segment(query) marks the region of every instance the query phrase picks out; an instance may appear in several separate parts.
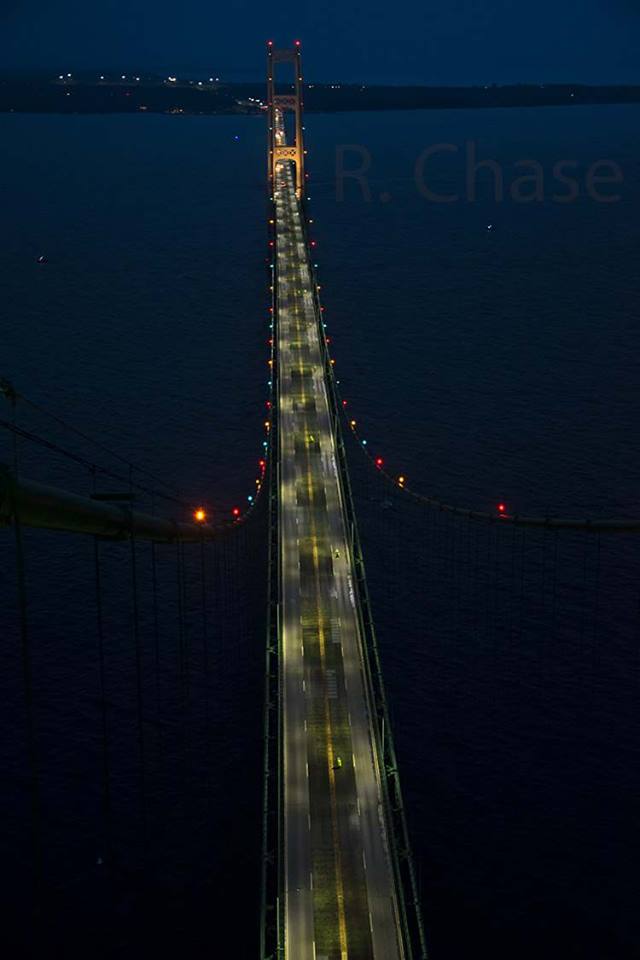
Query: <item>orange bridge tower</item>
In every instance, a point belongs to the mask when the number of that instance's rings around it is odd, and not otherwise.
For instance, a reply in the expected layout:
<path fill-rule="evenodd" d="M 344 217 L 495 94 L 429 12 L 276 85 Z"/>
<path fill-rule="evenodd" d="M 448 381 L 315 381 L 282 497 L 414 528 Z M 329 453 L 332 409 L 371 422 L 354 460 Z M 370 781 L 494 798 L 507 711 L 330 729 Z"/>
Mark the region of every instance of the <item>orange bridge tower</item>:
<path fill-rule="evenodd" d="M 276 164 L 280 161 L 291 161 L 295 164 L 296 186 L 296 193 L 299 199 L 303 197 L 305 183 L 303 129 L 303 83 L 301 59 L 301 42 L 296 40 L 292 49 L 276 49 L 272 41 L 267 42 L 267 83 L 269 132 L 268 143 L 268 173 L 270 186 L 272 187 Z M 294 93 L 276 94 L 275 89 L 274 67 L 277 63 L 292 63 L 295 73 Z M 283 138 L 276 136 L 277 129 L 276 118 L 277 111 L 283 113 L 288 110 L 294 111 L 295 117 L 295 138 L 292 144 L 285 143 Z"/>

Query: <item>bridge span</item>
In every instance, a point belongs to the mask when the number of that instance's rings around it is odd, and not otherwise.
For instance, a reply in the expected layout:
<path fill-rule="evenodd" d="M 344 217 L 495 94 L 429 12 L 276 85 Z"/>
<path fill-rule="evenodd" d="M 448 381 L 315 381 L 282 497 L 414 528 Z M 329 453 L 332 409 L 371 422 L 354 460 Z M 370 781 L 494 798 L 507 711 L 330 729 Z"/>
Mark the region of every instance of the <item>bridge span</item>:
<path fill-rule="evenodd" d="M 372 957 L 389 960 L 403 957 L 376 746 L 374 738 L 354 588 L 354 579 L 319 332 L 300 209 L 290 165 L 283 161 L 276 168 L 277 343 L 279 439 L 279 516 L 283 802 L 284 839 L 285 957 L 297 960 L 364 960 Z M 280 140 L 284 130 L 278 114 Z"/>
<path fill-rule="evenodd" d="M 288 152 L 283 109 L 275 106 L 272 89 L 271 135 L 276 161 L 272 163 L 275 230 L 275 337 L 277 448 L 277 524 L 280 763 L 280 908 L 279 955 L 291 960 L 402 960 L 406 957 L 389 834 L 371 689 L 359 614 L 352 541 L 345 504 L 317 302 L 300 195 L 303 180 L 294 158 L 302 155 L 301 145 Z M 295 75 L 301 79 L 298 50 Z"/>

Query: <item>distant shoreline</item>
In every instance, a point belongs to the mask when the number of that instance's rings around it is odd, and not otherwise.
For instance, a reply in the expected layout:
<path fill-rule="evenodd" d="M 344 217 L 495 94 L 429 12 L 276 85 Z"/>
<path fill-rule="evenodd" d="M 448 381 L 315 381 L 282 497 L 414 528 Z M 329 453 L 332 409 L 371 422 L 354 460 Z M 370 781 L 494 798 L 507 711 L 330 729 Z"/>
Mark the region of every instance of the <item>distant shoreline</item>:
<path fill-rule="evenodd" d="M 134 78 L 96 77 L 86 75 L 51 77 L 16 75 L 0 76 L 0 112 L 69 114 L 158 113 L 173 115 L 217 115 L 260 114 L 264 109 L 265 86 L 261 83 L 222 83 L 212 78 L 204 81 L 151 76 Z M 615 85 L 548 84 L 492 85 L 469 87 L 359 85 L 352 84 L 305 84 L 305 111 L 315 113 L 326 112 L 440 109 L 470 109 L 640 103 L 640 85 Z"/>

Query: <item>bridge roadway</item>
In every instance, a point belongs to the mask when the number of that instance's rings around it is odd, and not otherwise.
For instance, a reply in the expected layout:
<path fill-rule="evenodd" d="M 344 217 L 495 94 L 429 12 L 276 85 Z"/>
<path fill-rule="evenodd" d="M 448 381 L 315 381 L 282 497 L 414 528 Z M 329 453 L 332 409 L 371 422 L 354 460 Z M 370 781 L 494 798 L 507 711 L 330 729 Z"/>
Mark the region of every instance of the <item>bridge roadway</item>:
<path fill-rule="evenodd" d="M 396 960 L 404 958 L 387 833 L 383 812 L 380 773 L 372 739 L 368 686 L 364 678 L 362 641 L 356 610 L 352 566 L 321 349 L 300 212 L 289 163 L 280 163 L 275 179 L 278 337 L 277 344 L 280 459 L 279 466 L 279 510 L 282 758 L 284 845 L 284 942 L 286 960 Z"/>

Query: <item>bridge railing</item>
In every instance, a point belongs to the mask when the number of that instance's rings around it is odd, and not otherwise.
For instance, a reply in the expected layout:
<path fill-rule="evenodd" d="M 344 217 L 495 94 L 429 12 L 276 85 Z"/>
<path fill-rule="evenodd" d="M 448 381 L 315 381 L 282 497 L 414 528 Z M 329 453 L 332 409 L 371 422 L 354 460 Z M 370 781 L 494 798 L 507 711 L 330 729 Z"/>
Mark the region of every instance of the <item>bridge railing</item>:
<path fill-rule="evenodd" d="M 267 625 L 265 659 L 265 674 L 263 788 L 261 918 L 260 923 L 260 960 L 272 960 L 283 955 L 284 901 L 281 895 L 284 857 L 281 840 L 283 835 L 282 774 L 281 766 L 282 746 L 282 725 L 279 682 L 280 668 L 280 556 L 278 538 L 278 494 L 280 471 L 279 422 L 271 406 L 269 418 L 271 425 L 269 433 L 267 490 L 268 494 L 268 540 Z M 278 335 L 277 285 L 277 238 L 275 201 L 269 200 L 269 239 L 272 255 L 268 267 L 268 282 L 271 294 L 271 346 L 272 398 L 278 398 L 279 367 L 276 347 Z"/>
<path fill-rule="evenodd" d="M 404 945 L 408 957 L 414 960 L 425 960 L 428 954 L 417 879 L 406 820 L 380 654 L 373 620 L 348 464 L 344 441 L 339 402 L 334 373 L 324 327 L 318 280 L 310 253 L 311 249 L 305 205 L 303 200 L 299 205 L 305 243 L 307 265 L 312 283 L 316 323 L 324 360 L 326 382 L 329 394 L 331 419 L 337 446 L 338 468 L 356 578 L 357 608 L 364 645 L 363 660 L 367 681 L 369 706 L 372 713 L 372 728 L 385 803 L 384 804 L 389 834 Z"/>

